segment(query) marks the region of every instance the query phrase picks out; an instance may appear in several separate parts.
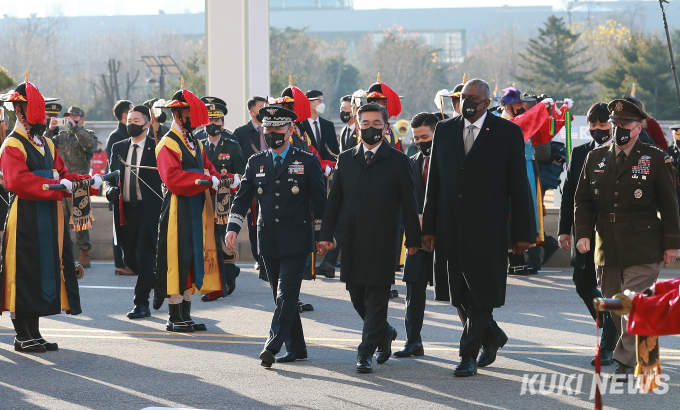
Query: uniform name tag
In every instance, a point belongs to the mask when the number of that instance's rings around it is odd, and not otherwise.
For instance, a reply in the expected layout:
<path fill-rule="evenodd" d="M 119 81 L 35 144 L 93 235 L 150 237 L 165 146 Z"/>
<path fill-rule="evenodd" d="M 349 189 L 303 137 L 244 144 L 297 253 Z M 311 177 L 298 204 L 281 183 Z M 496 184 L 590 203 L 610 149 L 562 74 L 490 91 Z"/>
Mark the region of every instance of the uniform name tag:
<path fill-rule="evenodd" d="M 264 170 L 264 166 L 260 166 L 260 172 L 256 174 L 256 177 L 264 177 L 265 175 Z"/>
<path fill-rule="evenodd" d="M 229 160 L 230 158 L 230 154 L 228 153 L 222 153 L 218 155 L 218 160 Z"/>

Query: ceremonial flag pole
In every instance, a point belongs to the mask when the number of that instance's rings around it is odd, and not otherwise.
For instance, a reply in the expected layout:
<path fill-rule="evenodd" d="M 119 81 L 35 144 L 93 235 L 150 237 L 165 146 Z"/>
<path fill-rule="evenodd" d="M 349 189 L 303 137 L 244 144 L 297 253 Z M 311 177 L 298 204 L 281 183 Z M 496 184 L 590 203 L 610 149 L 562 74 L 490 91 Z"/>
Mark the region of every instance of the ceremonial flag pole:
<path fill-rule="evenodd" d="M 680 86 L 676 69 L 672 47 L 671 39 L 669 33 L 668 27 L 664 5 L 664 3 L 668 3 L 668 0 L 659 0 L 660 8 L 661 8 L 664 26 L 665 31 L 669 50 L 671 63 L 671 67 L 673 74 L 673 79 L 674 79 L 679 105 L 680 103 Z"/>

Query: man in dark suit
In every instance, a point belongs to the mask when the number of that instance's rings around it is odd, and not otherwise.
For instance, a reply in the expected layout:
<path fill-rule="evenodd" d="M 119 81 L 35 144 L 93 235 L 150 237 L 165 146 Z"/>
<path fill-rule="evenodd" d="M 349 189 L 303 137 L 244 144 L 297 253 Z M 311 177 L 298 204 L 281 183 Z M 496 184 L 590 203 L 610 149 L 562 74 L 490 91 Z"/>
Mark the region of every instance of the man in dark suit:
<path fill-rule="evenodd" d="M 361 343 L 358 348 L 357 373 L 367 373 L 372 371 L 372 355 L 378 350 L 377 363 L 381 364 L 387 361 L 391 355 L 391 343 L 398 334 L 387 322 L 388 305 L 391 285 L 395 283 L 394 263 L 398 252 L 394 245 L 398 237 L 399 219 L 403 217 L 406 234 L 406 246 L 411 256 L 420 248 L 420 230 L 413 174 L 409 159 L 406 155 L 396 150 L 384 141 L 388 118 L 387 110 L 374 102 L 360 107 L 357 113 L 362 144 L 344 152 L 339 156 L 320 235 L 322 253 L 333 248 L 333 233 L 340 217 L 341 208 L 343 215 L 342 233 L 345 240 L 341 270 L 341 281 L 345 282 L 355 309 L 364 322 Z"/>
<path fill-rule="evenodd" d="M 309 90 L 306 94 L 310 101 L 311 117 L 301 123 L 315 148 L 323 160 L 332 161 L 336 161 L 336 158 L 340 151 L 336 132 L 332 122 L 319 116 L 325 111 L 325 106 L 322 92 L 317 90 Z"/>
<path fill-rule="evenodd" d="M 147 131 L 151 124 L 149 109 L 144 106 L 134 106 L 128 116 L 127 131 L 132 137 L 114 144 L 111 148 L 110 170 L 121 172 L 115 183 L 107 182 L 106 198 L 114 205 L 114 219 L 117 237 L 123 249 L 125 261 L 138 275 L 137 283 L 135 287 L 134 308 L 127 316 L 130 320 L 150 316 L 149 297 L 155 281 L 155 260 L 158 231 L 158 224 L 162 205 L 161 192 L 161 179 L 157 170 L 123 166 L 121 159 L 131 166 L 156 167 L 155 143 L 153 138 L 147 137 Z"/>
<path fill-rule="evenodd" d="M 116 143 L 130 138 L 127 131 L 127 117 L 129 112 L 133 105 L 131 101 L 125 100 L 121 100 L 116 102 L 113 108 L 113 113 L 118 121 L 117 129 L 112 132 L 107 139 L 106 148 L 106 152 L 108 157 L 109 169 L 111 169 L 111 152 L 112 146 Z M 124 262 L 122 248 L 117 237 L 115 237 L 116 232 L 115 221 L 114 222 L 114 233 L 113 250 L 115 269 L 115 274 L 120 275 L 131 276 L 135 274 Z M 110 210 L 112 209 L 110 205 Z"/>
<path fill-rule="evenodd" d="M 243 156 L 246 161 L 253 155 L 257 153 L 268 149 L 263 136 L 261 118 L 258 112 L 265 105 L 266 101 L 265 97 L 255 96 L 248 100 L 247 105 L 251 119 L 248 123 L 234 130 L 234 135 L 240 144 Z M 257 205 L 255 202 L 248 212 L 249 216 L 248 221 L 248 232 L 252 255 L 255 261 L 255 268 L 260 271 L 260 278 L 266 281 L 268 279 L 264 275 L 264 271 L 260 269 L 261 259 L 257 251 L 257 227 L 254 222 L 257 218 Z"/>
<path fill-rule="evenodd" d="M 218 172 L 223 175 L 234 174 L 239 175 L 239 180 L 245 172 L 245 161 L 239 144 L 226 135 L 232 135 L 224 129 L 224 118 L 228 111 L 224 101 L 215 97 L 204 97 L 200 99 L 207 104 L 212 104 L 209 109 L 209 116 L 210 122 L 205 128 L 204 137 L 201 141 L 208 158 Z M 240 268 L 234 264 L 220 261 L 222 265 L 220 270 L 223 283 L 222 290 L 205 294 L 200 299 L 205 302 L 213 301 L 219 298 L 228 296 L 234 291 L 236 286 L 235 281 L 240 272 Z M 221 243 L 227 232 L 227 225 L 215 223 L 215 232 L 217 243 Z M 211 196 L 214 204 L 215 195 Z M 199 133 L 196 138 L 201 138 Z"/>
<path fill-rule="evenodd" d="M 422 343 L 421 332 L 423 324 L 426 301 L 426 293 L 427 285 L 433 281 L 433 252 L 421 248 L 413 255 L 408 255 L 405 259 L 403 280 L 407 287 L 405 318 L 406 343 L 403 349 L 393 353 L 397 357 L 423 356 L 424 352 Z M 410 157 L 411 164 L 415 180 L 415 186 L 419 217 L 422 218 L 433 136 L 438 120 L 437 115 L 423 112 L 416 115 L 410 123 L 413 134 L 413 141 L 419 152 Z"/>
<path fill-rule="evenodd" d="M 445 270 L 435 269 L 435 299 L 450 300 L 459 310 L 464 327 L 460 342 L 461 361 L 453 373 L 457 376 L 471 376 L 476 374 L 477 366 L 488 366 L 495 360 L 497 351 L 507 342 L 507 337 L 493 319 L 493 309 L 504 305 L 507 277 L 508 228 L 510 228 L 513 251 L 517 254 L 525 254 L 531 238 L 531 199 L 526 171 L 523 134 L 519 126 L 486 112 L 490 104 L 488 83 L 474 78 L 466 83 L 461 93 L 462 115 L 438 123 L 434 136 L 422 224 L 423 242 L 429 250 L 436 249 L 438 259 L 445 258 L 448 265 L 448 276 Z M 484 347 L 481 357 L 476 361 L 480 347 Z"/>
<path fill-rule="evenodd" d="M 307 358 L 307 350 L 300 316 L 297 308 L 305 264 L 309 253 L 317 250 L 315 233 L 320 227 L 326 201 L 326 189 L 319 161 L 314 154 L 293 147 L 289 141 L 293 133 L 294 121 L 297 117 L 295 113 L 284 108 L 267 107 L 261 109 L 259 113 L 262 117 L 268 149 L 250 157 L 241 186 L 231 208 L 226 239 L 227 246 L 234 250 L 237 235 L 246 219 L 246 213 L 254 197 L 259 201 L 260 211 L 257 223 L 259 249 L 275 300 L 275 309 L 270 328 L 269 337 L 260 356 L 262 366 L 271 367 L 273 363 L 290 362 Z M 287 354 L 275 359 L 285 341 Z"/>
<path fill-rule="evenodd" d="M 609 113 L 606 103 L 600 102 L 592 106 L 586 114 L 593 140 L 585 144 L 573 148 L 563 188 L 560 210 L 558 232 L 558 239 L 560 247 L 567 252 L 571 249 L 571 264 L 574 268 L 573 279 L 577 293 L 581 297 L 593 318 L 596 319 L 596 313 L 593 303 L 593 298 L 601 298 L 602 294 L 598 288 L 594 253 L 592 249 L 584 254 L 577 251 L 575 247 L 571 247 L 571 237 L 573 233 L 574 213 L 574 198 L 578 182 L 588 153 L 597 147 L 610 144 L 612 140 L 611 131 L 611 125 L 608 121 Z M 601 362 L 604 366 L 614 363 L 613 354 L 618 338 L 616 327 L 609 312 L 600 312 L 600 319 L 603 329 L 600 343 L 602 347 L 601 354 Z M 590 243 L 595 241 L 594 231 Z M 595 359 L 590 363 L 595 364 Z"/>
<path fill-rule="evenodd" d="M 353 116 L 351 108 L 351 95 L 346 95 L 341 98 L 340 115 L 341 120 L 346 124 L 342 129 L 339 143 L 341 152 L 354 147 L 358 144 L 356 133 L 356 118 Z"/>

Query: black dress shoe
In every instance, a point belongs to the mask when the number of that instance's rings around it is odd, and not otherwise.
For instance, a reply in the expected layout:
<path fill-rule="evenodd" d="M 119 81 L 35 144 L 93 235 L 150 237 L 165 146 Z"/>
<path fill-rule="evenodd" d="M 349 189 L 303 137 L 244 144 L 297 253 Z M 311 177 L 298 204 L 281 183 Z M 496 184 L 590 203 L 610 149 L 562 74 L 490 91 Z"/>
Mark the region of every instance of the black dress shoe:
<path fill-rule="evenodd" d="M 261 361 L 261 366 L 268 368 L 271 368 L 272 364 L 276 361 L 274 353 L 266 349 L 261 352 L 261 353 L 259 357 Z"/>
<path fill-rule="evenodd" d="M 500 334 L 492 345 L 487 348 L 483 348 L 482 352 L 477 363 L 478 367 L 483 367 L 491 365 L 496 359 L 497 351 L 501 348 L 507 343 L 508 339 L 507 335 L 500 329 Z"/>
<path fill-rule="evenodd" d="M 307 303 L 303 303 L 299 301 L 298 302 L 298 309 L 299 313 L 306 312 L 314 311 L 313 305 Z"/>
<path fill-rule="evenodd" d="M 217 300 L 219 298 L 210 298 L 209 294 L 205 294 L 201 296 L 201 301 L 205 302 L 209 302 Z"/>
<path fill-rule="evenodd" d="M 15 351 L 21 352 L 32 353 L 43 353 L 47 351 L 46 347 L 35 340 L 20 341 L 15 338 L 14 343 L 14 347 Z"/>
<path fill-rule="evenodd" d="M 377 364 L 384 364 L 392 355 L 391 343 L 397 338 L 397 333 L 396 329 L 392 328 L 392 336 L 388 337 L 385 343 L 377 353 L 376 360 Z"/>
<path fill-rule="evenodd" d="M 475 375 L 477 372 L 477 364 L 476 359 L 470 356 L 462 357 L 461 361 L 454 371 L 453 374 L 458 377 L 467 377 Z"/>
<path fill-rule="evenodd" d="M 58 345 L 57 343 L 53 343 L 47 342 L 44 338 L 43 338 L 36 339 L 36 341 L 41 344 L 45 347 L 46 351 L 58 351 Z"/>
<path fill-rule="evenodd" d="M 367 356 L 359 356 L 358 359 L 357 363 L 356 368 L 357 373 L 370 373 L 372 372 L 372 368 L 371 357 Z"/>
<path fill-rule="evenodd" d="M 130 319 L 138 319 L 142 318 L 149 317 L 152 315 L 148 306 L 140 305 L 135 305 L 132 311 L 131 311 L 126 315 Z"/>
<path fill-rule="evenodd" d="M 605 349 L 601 349 L 601 365 L 605 366 L 613 364 L 614 362 L 613 356 L 614 352 Z M 595 358 L 593 358 L 591 362 L 591 366 L 595 366 Z"/>
<path fill-rule="evenodd" d="M 182 311 L 181 313 L 182 304 L 169 304 L 169 317 L 166 323 L 166 331 L 186 333 L 190 333 L 194 332 L 194 328 L 189 324 L 185 323 L 182 317 Z"/>
<path fill-rule="evenodd" d="M 236 287 L 235 280 L 234 283 L 231 284 L 226 286 L 225 293 L 226 297 L 227 296 L 231 295 L 234 291 Z"/>
<path fill-rule="evenodd" d="M 157 297 L 155 294 L 153 298 L 153 303 L 152 305 L 154 310 L 159 310 L 162 306 L 165 300 L 165 298 L 161 297 Z"/>
<path fill-rule="evenodd" d="M 508 272 L 509 275 L 527 275 L 531 274 L 531 273 L 528 266 L 527 265 L 524 265 L 520 266 L 514 266 L 509 267 Z"/>
<path fill-rule="evenodd" d="M 289 363 L 297 361 L 295 360 L 300 360 L 307 359 L 308 357 L 307 351 L 306 349 L 300 352 L 289 352 L 284 355 L 280 357 L 276 358 L 276 363 Z"/>
<path fill-rule="evenodd" d="M 323 262 L 316 267 L 316 271 L 317 275 L 322 275 L 326 277 L 327 278 L 335 278 L 335 267 L 329 263 Z"/>
<path fill-rule="evenodd" d="M 422 343 L 407 343 L 402 350 L 394 352 L 394 356 L 400 358 L 416 356 L 424 356 L 424 351 Z"/>

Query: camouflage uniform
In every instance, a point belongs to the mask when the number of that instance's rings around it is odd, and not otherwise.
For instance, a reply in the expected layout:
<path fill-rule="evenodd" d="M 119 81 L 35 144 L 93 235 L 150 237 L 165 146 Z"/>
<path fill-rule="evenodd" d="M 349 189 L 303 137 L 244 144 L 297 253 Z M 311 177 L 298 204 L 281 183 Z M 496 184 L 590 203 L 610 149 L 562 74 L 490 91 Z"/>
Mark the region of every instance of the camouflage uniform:
<path fill-rule="evenodd" d="M 62 158 L 67 168 L 72 172 L 83 174 L 89 174 L 91 159 L 96 148 L 98 139 L 92 130 L 84 129 L 78 126 L 74 126 L 69 133 L 63 130 L 56 136 L 51 137 L 56 149 Z M 90 250 L 91 246 L 89 230 L 84 230 L 76 233 L 76 241 L 77 245 L 80 250 Z M 64 213 L 64 217 L 70 219 L 71 213 L 71 202 L 70 198 L 65 198 L 62 202 Z M 50 138 L 49 131 L 45 136 Z M 85 116 L 81 109 L 82 116 Z"/>

